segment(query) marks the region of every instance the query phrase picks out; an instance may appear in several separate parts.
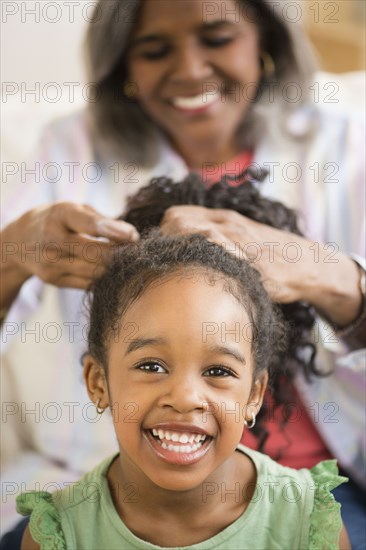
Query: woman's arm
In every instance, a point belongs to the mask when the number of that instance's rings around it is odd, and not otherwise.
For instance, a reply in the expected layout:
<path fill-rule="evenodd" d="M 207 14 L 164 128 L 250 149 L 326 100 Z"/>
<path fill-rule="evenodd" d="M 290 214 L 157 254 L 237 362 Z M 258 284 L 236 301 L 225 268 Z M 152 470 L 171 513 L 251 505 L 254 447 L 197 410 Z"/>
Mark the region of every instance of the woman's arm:
<path fill-rule="evenodd" d="M 126 222 L 105 218 L 90 206 L 64 202 L 41 206 L 29 211 L 3 229 L 1 234 L 2 248 L 0 310 L 8 309 L 16 297 L 23 283 L 34 274 L 45 282 L 60 287 L 85 288 L 89 285 L 97 267 L 102 266 L 104 261 L 110 256 L 114 243 L 139 239 L 135 228 Z M 99 241 L 100 236 L 109 241 Z"/>
<path fill-rule="evenodd" d="M 24 282 L 30 277 L 27 272 L 19 267 L 12 257 L 15 250 L 19 245 L 13 241 L 13 237 L 11 235 L 11 227 L 7 226 L 1 233 L 2 260 L 0 266 L 0 299 L 1 319 L 2 321 L 5 316 L 6 311 L 10 308 Z"/>

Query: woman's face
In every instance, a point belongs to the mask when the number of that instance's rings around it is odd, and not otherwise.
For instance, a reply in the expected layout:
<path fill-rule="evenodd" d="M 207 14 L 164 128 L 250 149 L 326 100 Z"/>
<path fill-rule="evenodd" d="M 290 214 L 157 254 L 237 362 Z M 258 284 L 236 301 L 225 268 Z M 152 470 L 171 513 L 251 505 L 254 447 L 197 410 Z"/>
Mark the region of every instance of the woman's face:
<path fill-rule="evenodd" d="M 114 425 L 120 449 L 123 472 L 131 479 L 152 483 L 161 488 L 176 491 L 195 489 L 223 464 L 229 467 L 236 447 L 241 439 L 245 418 L 251 419 L 251 411 L 258 412 L 265 387 L 265 377 L 253 383 L 254 367 L 251 348 L 251 334 L 249 318 L 243 306 L 223 288 L 222 282 L 208 283 L 203 275 L 194 276 L 178 275 L 152 286 L 132 304 L 123 317 L 119 338 L 113 338 L 109 348 L 108 369 L 109 403 L 113 409 Z M 86 379 L 90 390 L 93 379 L 92 368 Z M 100 406 L 106 406 L 106 393 Z M 91 398 L 96 401 L 91 391 Z"/>
<path fill-rule="evenodd" d="M 128 58 L 129 79 L 137 84 L 137 98 L 143 108 L 150 116 L 170 137 L 176 146 L 184 150 L 189 144 L 193 147 L 214 144 L 219 140 L 226 148 L 234 142 L 238 126 L 253 100 L 260 77 L 259 48 L 259 34 L 255 25 L 246 19 L 243 4 L 232 0 L 144 0 L 135 29 L 131 37 Z"/>

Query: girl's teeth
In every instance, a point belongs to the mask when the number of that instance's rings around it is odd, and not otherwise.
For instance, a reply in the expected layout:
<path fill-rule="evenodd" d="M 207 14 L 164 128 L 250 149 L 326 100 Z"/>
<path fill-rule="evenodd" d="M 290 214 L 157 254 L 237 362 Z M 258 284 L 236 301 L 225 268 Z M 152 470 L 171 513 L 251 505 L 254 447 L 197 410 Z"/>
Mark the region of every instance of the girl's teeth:
<path fill-rule="evenodd" d="M 159 438 L 161 442 L 162 447 L 175 452 L 192 452 L 198 448 L 206 438 L 206 434 L 193 434 L 188 432 L 186 433 L 175 432 L 153 428 L 151 431 L 154 436 Z M 179 443 L 182 445 L 174 445 L 165 442 L 170 442 L 175 443 Z M 184 451 L 183 449 L 189 449 L 188 451 Z"/>
<path fill-rule="evenodd" d="M 174 445 L 170 444 L 168 445 L 163 441 L 161 444 L 162 448 L 168 450 L 172 452 L 181 453 L 191 453 L 196 451 L 202 446 L 202 442 L 192 445 Z"/>

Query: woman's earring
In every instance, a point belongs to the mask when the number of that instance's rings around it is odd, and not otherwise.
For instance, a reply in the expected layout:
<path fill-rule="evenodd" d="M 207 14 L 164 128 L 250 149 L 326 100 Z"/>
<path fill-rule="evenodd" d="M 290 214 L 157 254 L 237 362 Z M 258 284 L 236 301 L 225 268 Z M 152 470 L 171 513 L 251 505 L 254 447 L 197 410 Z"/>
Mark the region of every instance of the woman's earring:
<path fill-rule="evenodd" d="M 123 91 L 125 96 L 129 99 L 135 99 L 137 96 L 138 91 L 138 87 L 136 83 L 128 80 L 124 83 Z"/>
<path fill-rule="evenodd" d="M 276 67 L 274 61 L 272 57 L 268 52 L 262 51 L 260 53 L 260 57 L 262 64 L 262 76 L 266 78 L 270 78 L 275 73 Z"/>
<path fill-rule="evenodd" d="M 244 424 L 249 428 L 247 429 L 251 429 L 255 426 L 256 422 L 256 417 L 254 412 L 252 412 L 252 420 L 250 426 L 247 421 L 248 420 L 244 420 Z"/>
<path fill-rule="evenodd" d="M 101 408 L 100 406 L 101 398 L 99 398 L 95 404 L 97 414 L 100 415 L 104 414 L 105 408 Z"/>

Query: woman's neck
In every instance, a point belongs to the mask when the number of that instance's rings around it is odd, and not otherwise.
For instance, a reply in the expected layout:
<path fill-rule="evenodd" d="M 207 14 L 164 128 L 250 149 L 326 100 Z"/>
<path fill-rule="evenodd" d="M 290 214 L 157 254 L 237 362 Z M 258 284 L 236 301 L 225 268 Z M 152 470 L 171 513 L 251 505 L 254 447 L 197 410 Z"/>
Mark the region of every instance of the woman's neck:
<path fill-rule="evenodd" d="M 128 528 L 138 537 L 160 546 L 188 546 L 212 537 L 232 523 L 241 516 L 252 498 L 256 483 L 256 473 L 254 465 L 248 457 L 240 452 L 236 452 L 227 462 L 222 465 L 207 479 L 199 486 L 187 491 L 170 491 L 156 485 L 132 464 L 120 457 L 114 461 L 108 473 L 109 484 L 116 510 Z M 120 487 L 136 488 L 136 499 L 128 499 Z"/>
<path fill-rule="evenodd" d="M 192 169 L 203 169 L 209 164 L 215 164 L 219 165 L 231 161 L 235 156 L 239 154 L 241 150 L 239 146 L 233 143 L 226 143 L 224 144 L 215 142 L 215 143 L 210 142 L 200 143 L 198 144 L 185 142 L 183 143 L 173 143 L 173 146 L 185 161 L 188 167 Z"/>

